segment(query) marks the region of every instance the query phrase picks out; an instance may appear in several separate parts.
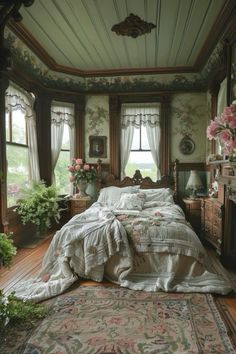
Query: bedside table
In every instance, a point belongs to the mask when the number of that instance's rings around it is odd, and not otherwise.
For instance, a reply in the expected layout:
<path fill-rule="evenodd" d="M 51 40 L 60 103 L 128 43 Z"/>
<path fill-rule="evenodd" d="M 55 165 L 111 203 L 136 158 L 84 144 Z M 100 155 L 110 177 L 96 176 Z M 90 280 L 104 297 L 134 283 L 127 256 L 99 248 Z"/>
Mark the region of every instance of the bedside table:
<path fill-rule="evenodd" d="M 184 207 L 184 211 L 186 216 L 187 221 L 189 221 L 193 228 L 196 233 L 200 236 L 201 226 L 201 198 L 193 199 L 187 198 L 183 198 Z"/>
<path fill-rule="evenodd" d="M 87 197 L 75 198 L 72 197 L 70 200 L 70 213 L 71 217 L 77 214 L 79 214 L 83 212 L 92 205 L 92 200 L 90 196 Z"/>

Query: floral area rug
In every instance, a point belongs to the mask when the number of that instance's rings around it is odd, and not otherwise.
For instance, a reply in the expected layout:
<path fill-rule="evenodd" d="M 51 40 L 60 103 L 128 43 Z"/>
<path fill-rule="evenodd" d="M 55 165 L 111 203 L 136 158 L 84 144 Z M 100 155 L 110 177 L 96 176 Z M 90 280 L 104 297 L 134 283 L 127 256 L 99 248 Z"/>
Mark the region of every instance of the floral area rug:
<path fill-rule="evenodd" d="M 177 293 L 149 293 L 141 291 L 135 291 L 119 287 L 81 286 L 68 293 L 46 302 L 51 308 L 50 315 L 37 324 L 37 327 L 22 336 L 19 329 L 15 334 L 11 333 L 0 348 L 0 354 L 22 353 L 27 354 L 136 354 L 164 354 L 179 353 L 231 354 L 236 353 L 227 334 L 226 328 L 214 303 L 213 297 L 209 294 L 203 294 L 193 293 L 189 294 Z"/>

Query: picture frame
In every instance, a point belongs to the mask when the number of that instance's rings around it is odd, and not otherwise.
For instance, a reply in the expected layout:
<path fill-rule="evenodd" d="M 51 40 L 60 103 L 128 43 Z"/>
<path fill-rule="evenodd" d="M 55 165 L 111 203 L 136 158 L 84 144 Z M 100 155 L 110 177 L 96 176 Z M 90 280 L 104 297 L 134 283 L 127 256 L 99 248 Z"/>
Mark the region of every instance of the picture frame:
<path fill-rule="evenodd" d="M 106 158 L 107 156 L 107 137 L 105 136 L 89 136 L 89 157 L 94 158 Z"/>

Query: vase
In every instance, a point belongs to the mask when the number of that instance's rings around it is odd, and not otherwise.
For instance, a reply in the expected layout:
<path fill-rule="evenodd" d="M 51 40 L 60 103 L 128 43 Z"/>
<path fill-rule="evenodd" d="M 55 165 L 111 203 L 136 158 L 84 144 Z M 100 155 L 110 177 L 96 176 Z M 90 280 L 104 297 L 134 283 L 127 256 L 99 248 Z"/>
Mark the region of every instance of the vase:
<path fill-rule="evenodd" d="M 76 195 L 76 197 L 80 198 L 82 197 L 86 197 L 88 196 L 86 192 L 86 189 L 88 184 L 86 180 L 79 180 L 77 184 L 77 187 L 79 191 Z"/>
<path fill-rule="evenodd" d="M 229 155 L 228 160 L 231 162 L 236 162 L 236 153 L 231 153 L 233 154 Z"/>

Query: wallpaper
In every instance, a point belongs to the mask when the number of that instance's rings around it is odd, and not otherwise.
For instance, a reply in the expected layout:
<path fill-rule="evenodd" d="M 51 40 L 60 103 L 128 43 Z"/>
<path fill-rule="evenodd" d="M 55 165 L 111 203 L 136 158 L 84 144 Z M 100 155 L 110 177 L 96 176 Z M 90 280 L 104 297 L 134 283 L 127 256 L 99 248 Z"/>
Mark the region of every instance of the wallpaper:
<path fill-rule="evenodd" d="M 87 96 L 86 101 L 85 126 L 85 157 L 86 161 L 92 163 L 96 162 L 99 157 L 103 163 L 110 163 L 109 148 L 110 141 L 109 136 L 109 101 L 108 96 L 95 96 Z M 101 156 L 93 157 L 89 157 L 90 143 L 90 139 L 91 135 L 92 137 L 96 136 L 103 137 L 105 145 L 106 157 Z"/>
<path fill-rule="evenodd" d="M 187 93 L 185 94 L 179 94 L 173 95 L 173 99 L 171 103 L 171 151 L 172 161 L 177 159 L 181 162 L 205 162 L 206 157 L 206 135 L 207 113 L 207 100 L 206 93 Z M 188 137 L 192 140 L 194 145 L 193 152 L 189 154 L 182 153 L 180 149 L 180 144 L 184 136 Z"/>

